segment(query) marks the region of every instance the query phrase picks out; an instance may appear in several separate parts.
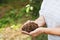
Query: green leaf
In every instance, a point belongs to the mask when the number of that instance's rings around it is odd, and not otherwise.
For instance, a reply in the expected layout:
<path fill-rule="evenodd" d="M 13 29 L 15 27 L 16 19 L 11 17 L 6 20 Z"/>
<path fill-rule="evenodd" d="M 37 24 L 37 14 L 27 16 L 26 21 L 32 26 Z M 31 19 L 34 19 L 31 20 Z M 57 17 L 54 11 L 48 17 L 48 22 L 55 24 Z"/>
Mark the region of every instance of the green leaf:
<path fill-rule="evenodd" d="M 33 9 L 32 5 L 30 8 L 31 12 Z"/>
<path fill-rule="evenodd" d="M 27 7 L 26 9 L 26 13 L 29 13 L 30 9 L 30 7 Z"/>

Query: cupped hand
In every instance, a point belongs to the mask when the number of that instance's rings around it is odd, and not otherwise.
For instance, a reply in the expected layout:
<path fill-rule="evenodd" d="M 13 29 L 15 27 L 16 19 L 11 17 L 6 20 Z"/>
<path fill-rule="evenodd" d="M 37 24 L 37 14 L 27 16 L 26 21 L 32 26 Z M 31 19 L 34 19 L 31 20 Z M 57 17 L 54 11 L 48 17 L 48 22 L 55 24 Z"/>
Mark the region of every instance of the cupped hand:
<path fill-rule="evenodd" d="M 37 28 L 36 30 L 32 31 L 29 33 L 25 31 L 22 31 L 22 33 L 29 35 L 33 37 L 35 37 L 42 34 L 43 32 L 44 34 L 44 28 Z"/>

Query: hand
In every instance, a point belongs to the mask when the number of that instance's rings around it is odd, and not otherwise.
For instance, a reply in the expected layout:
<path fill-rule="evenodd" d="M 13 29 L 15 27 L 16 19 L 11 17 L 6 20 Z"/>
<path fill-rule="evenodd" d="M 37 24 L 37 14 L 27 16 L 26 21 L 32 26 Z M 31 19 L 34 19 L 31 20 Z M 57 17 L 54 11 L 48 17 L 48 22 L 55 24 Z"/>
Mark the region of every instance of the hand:
<path fill-rule="evenodd" d="M 45 28 L 37 28 L 37 29 L 29 33 L 27 33 L 33 37 L 35 37 L 45 32 L 44 31 L 43 29 Z"/>
<path fill-rule="evenodd" d="M 35 37 L 43 33 L 44 33 L 44 28 L 40 27 L 41 28 L 38 28 L 35 30 L 29 33 L 25 31 L 22 31 L 22 33 L 29 35 L 33 37 Z"/>
<path fill-rule="evenodd" d="M 42 33 L 42 31 L 43 33 L 42 28 L 37 28 L 37 29 L 29 33 L 25 31 L 22 30 L 22 33 L 27 34 L 32 36 L 36 36 Z M 23 26 L 29 23 L 30 22 L 34 22 L 32 21 L 27 21 Z"/>

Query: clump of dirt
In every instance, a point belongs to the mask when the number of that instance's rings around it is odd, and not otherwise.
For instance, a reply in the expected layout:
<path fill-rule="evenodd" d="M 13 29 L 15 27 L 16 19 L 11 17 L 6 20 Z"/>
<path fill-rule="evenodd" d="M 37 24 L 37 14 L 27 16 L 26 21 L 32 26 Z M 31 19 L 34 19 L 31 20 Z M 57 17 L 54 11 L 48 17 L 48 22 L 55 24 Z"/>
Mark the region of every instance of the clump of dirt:
<path fill-rule="evenodd" d="M 28 32 L 28 33 L 35 30 L 35 29 L 39 27 L 38 24 L 37 24 L 33 22 L 30 22 L 28 23 L 22 27 L 22 30 Z"/>

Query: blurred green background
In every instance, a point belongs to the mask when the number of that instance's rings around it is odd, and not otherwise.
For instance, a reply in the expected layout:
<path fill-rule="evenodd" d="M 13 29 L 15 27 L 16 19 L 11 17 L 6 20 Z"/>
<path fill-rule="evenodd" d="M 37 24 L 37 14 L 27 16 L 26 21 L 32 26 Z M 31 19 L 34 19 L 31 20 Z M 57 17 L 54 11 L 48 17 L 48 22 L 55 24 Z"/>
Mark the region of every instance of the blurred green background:
<path fill-rule="evenodd" d="M 11 25 L 15 26 L 11 28 L 16 29 L 20 28 L 20 25 L 19 27 L 15 25 L 21 24 L 24 25 L 22 24 L 28 20 L 34 20 L 39 17 L 39 12 L 41 4 L 43 0 L 0 0 L 0 29 L 3 28 L 7 27 L 11 27 Z M 43 34 L 37 37 L 36 36 L 36 40 L 47 40 L 47 35 L 45 34 Z"/>

